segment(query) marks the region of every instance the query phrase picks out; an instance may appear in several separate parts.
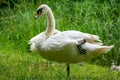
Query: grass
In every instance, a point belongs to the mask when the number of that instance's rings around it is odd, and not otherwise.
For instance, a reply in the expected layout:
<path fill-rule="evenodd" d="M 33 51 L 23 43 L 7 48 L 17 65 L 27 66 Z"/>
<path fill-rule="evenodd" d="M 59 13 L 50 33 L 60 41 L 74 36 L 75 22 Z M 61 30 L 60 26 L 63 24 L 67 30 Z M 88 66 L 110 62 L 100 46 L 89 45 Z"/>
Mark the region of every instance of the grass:
<path fill-rule="evenodd" d="M 66 65 L 64 64 L 59 64 L 54 62 L 50 62 L 42 58 L 38 57 L 40 55 L 30 54 L 25 54 L 27 53 L 21 54 L 8 52 L 8 53 L 3 52 L 3 53 L 0 54 L 0 79 L 3 80 L 55 80 L 63 80 L 67 79 L 66 74 Z M 71 64 L 71 79 L 76 80 L 82 79 L 83 80 L 119 80 L 120 76 L 120 73 L 118 72 L 114 72 L 109 69 L 111 68 L 104 67 L 102 66 L 98 66 L 94 64 L 87 64 L 86 62 L 85 66 L 81 66 L 77 64 Z"/>
<path fill-rule="evenodd" d="M 72 29 L 84 32 L 98 35 L 101 39 L 105 45 L 110 45 L 114 44 L 115 45 L 114 49 L 107 54 L 103 55 L 92 60 L 88 63 L 92 63 L 82 67 L 77 65 L 71 65 L 71 78 L 76 80 L 81 78 L 83 80 L 115 80 L 119 79 L 120 72 L 113 72 L 110 70 L 110 66 L 112 62 L 117 62 L 117 66 L 118 65 L 120 64 L 120 45 L 119 47 L 120 39 L 120 5 L 119 1 L 115 0 L 107 0 L 101 1 L 97 0 L 89 1 L 91 0 L 79 1 L 72 1 L 66 0 L 60 1 L 56 1 L 50 0 L 52 1 L 43 0 L 45 1 L 37 0 L 36 2 L 31 0 L 28 2 L 27 0 L 21 1 L 18 0 L 18 3 L 11 3 L 15 5 L 11 7 L 9 6 L 11 6 L 8 2 L 8 6 L 4 6 L 0 8 L 0 15 L 1 13 L 0 20 L 0 78 L 3 80 L 18 80 L 16 79 L 21 80 L 21 79 L 26 80 L 37 80 L 41 79 L 46 80 L 44 79 L 51 80 L 57 79 L 59 80 L 66 79 L 66 73 L 65 68 L 67 67 L 63 64 L 59 64 L 54 62 L 50 62 L 42 58 L 37 54 L 29 52 L 29 48 L 28 43 L 29 39 L 36 35 L 37 34 L 45 30 L 46 22 L 46 18 L 45 16 L 41 16 L 38 20 L 34 20 L 34 15 L 37 8 L 40 4 L 45 3 L 49 5 L 52 9 L 56 20 L 56 28 L 62 31 L 67 30 L 72 30 Z"/>

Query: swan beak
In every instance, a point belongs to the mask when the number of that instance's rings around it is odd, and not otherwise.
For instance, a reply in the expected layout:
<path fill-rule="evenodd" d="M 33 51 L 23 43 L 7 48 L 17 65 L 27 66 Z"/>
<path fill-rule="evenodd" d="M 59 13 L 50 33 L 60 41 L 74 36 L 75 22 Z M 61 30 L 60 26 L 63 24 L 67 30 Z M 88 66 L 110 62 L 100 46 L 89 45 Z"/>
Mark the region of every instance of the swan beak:
<path fill-rule="evenodd" d="M 36 19 L 42 14 L 40 13 L 39 13 L 35 15 L 34 19 Z"/>
<path fill-rule="evenodd" d="M 44 8 L 39 8 L 36 12 L 36 16 L 33 18 L 36 19 L 42 14 L 42 9 Z"/>

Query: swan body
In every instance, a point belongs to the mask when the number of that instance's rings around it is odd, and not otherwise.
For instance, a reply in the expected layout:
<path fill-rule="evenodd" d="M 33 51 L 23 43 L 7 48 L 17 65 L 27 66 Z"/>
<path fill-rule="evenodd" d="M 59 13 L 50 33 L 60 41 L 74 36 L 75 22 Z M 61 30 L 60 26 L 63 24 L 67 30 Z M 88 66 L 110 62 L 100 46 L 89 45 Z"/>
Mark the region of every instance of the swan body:
<path fill-rule="evenodd" d="M 98 44 L 95 44 L 86 42 L 86 43 L 82 45 L 82 49 L 83 48 L 88 51 L 87 52 L 86 54 L 81 54 L 78 49 L 76 45 L 79 45 L 83 40 L 86 36 L 85 35 L 83 39 L 83 35 L 80 32 L 76 31 L 63 31 L 65 32 L 60 32 L 54 35 L 47 39 L 46 39 L 44 35 L 43 34 L 41 38 L 39 38 L 39 39 L 35 44 L 38 51 L 41 56 L 49 60 L 54 61 L 65 63 L 76 63 L 84 61 L 90 59 L 99 55 L 103 53 L 105 53 L 110 50 L 113 46 L 102 46 Z"/>
<path fill-rule="evenodd" d="M 65 31 L 62 32 L 55 29 L 55 22 L 54 17 L 52 13 L 52 10 L 45 4 L 43 4 L 39 6 L 37 10 L 37 15 L 36 13 L 35 19 L 37 19 L 41 14 L 45 14 L 47 18 L 47 27 L 45 31 L 32 38 L 29 43 L 31 44 L 31 50 L 33 50 L 37 51 L 40 55 L 46 59 L 53 61 L 55 61 L 69 64 L 70 63 L 77 63 L 88 60 L 92 58 L 100 55 L 101 54 L 106 53 L 112 49 L 113 48 L 113 44 L 112 46 L 103 46 L 101 40 L 100 41 L 99 36 L 86 33 L 81 33 L 83 32 L 73 30 Z M 69 67 L 67 64 L 68 68 L 67 66 L 68 75 L 69 77 Z"/>
<path fill-rule="evenodd" d="M 113 48 L 113 44 L 112 46 L 102 46 L 102 42 L 101 41 L 97 35 L 94 35 L 73 30 L 65 31 L 61 32 L 57 30 L 55 30 L 55 22 L 54 17 L 51 10 L 47 5 L 43 4 L 37 10 L 37 15 L 34 17 L 36 18 L 40 16 L 41 14 L 45 14 L 47 16 L 47 20 L 48 22 L 47 27 L 45 31 L 32 38 L 29 43 L 31 44 L 31 50 L 35 50 L 43 57 L 49 60 L 53 61 L 69 63 L 76 63 L 84 61 L 90 59 L 99 55 L 103 53 L 107 53 L 109 51 Z M 77 47 L 77 45 L 80 45 L 83 41 L 84 38 L 86 41 L 86 43 L 80 46 L 87 51 L 86 54 L 82 54 Z M 100 42 L 95 42 L 95 41 L 99 41 Z"/>

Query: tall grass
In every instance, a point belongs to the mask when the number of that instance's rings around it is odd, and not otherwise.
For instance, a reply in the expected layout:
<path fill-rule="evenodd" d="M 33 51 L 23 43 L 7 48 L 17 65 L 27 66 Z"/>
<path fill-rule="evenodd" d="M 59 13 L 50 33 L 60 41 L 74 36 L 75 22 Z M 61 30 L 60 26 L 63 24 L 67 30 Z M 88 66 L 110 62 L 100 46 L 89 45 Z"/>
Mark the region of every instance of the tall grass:
<path fill-rule="evenodd" d="M 26 2 L 28 1 L 26 0 L 25 1 L 17 3 L 14 3 L 14 7 L 11 8 L 10 5 L 7 7 L 1 8 L 0 27 L 0 51 L 10 51 L 26 52 L 28 51 L 28 40 L 37 34 L 45 30 L 46 23 L 46 19 L 45 16 L 41 16 L 37 21 L 35 19 L 34 21 L 34 16 L 36 9 L 40 4 L 45 3 L 49 5 L 52 9 L 56 20 L 56 28 L 62 31 L 67 30 L 72 30 L 72 29 L 84 32 L 98 35 L 101 39 L 105 45 L 115 45 L 114 49 L 112 49 L 112 51 L 107 54 L 97 57 L 100 59 L 93 59 L 92 61 L 96 62 L 97 64 L 108 65 L 109 65 L 114 61 L 120 64 L 120 45 L 119 47 L 120 39 L 120 3 L 114 0 L 97 1 L 95 0 L 91 1 L 87 0 L 83 1 L 71 1 L 67 0 L 59 1 L 52 1 L 54 0 L 48 1 L 47 0 L 41 1 L 42 0 L 36 1 L 37 2 L 31 0 L 30 2 Z"/>

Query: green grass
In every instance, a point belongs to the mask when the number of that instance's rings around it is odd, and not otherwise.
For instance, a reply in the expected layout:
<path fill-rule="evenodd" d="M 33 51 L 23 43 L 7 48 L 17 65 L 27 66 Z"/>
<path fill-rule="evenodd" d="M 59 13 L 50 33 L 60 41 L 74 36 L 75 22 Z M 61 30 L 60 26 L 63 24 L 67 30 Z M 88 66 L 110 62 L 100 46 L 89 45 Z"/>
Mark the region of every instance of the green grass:
<path fill-rule="evenodd" d="M 43 0 L 45 1 L 37 0 L 35 3 L 33 0 L 27 1 L 28 0 L 21 1 L 17 0 L 14 4 L 14 0 L 13 1 L 14 6 L 10 7 L 9 0 L 8 2 L 9 6 L 4 6 L 0 8 L 0 77 L 3 80 L 11 79 L 12 80 L 16 79 L 21 80 L 21 79 L 26 80 L 37 80 L 41 79 L 46 80 L 44 79 L 51 80 L 57 79 L 59 80 L 64 79 L 62 80 L 66 79 L 66 73 L 65 68 L 67 67 L 63 64 L 59 64 L 54 62 L 50 62 L 42 58 L 37 54 L 33 53 L 30 53 L 29 50 L 28 42 L 32 37 L 41 32 L 45 30 L 46 22 L 46 17 L 42 15 L 38 20 L 34 20 L 35 11 L 40 4 L 45 3 L 49 5 L 52 9 L 55 17 L 56 23 L 56 27 L 57 29 L 62 31 L 67 30 L 76 30 L 84 32 L 98 35 L 101 39 L 105 45 L 110 45 L 114 44 L 115 46 L 113 50 L 108 53 L 91 60 L 91 64 L 87 64 L 83 67 L 75 65 L 71 65 L 71 77 L 79 80 L 80 78 L 83 80 L 96 80 L 94 79 L 101 80 L 117 80 L 119 77 L 120 73 L 116 72 L 113 72 L 109 69 L 112 62 L 117 62 L 118 66 L 120 63 L 120 45 L 119 47 L 120 39 L 120 5 L 119 1 L 115 0 L 103 0 L 105 1 L 96 0 L 90 1 L 92 0 L 76 1 L 68 1 L 70 0 L 57 1 L 49 0 L 51 1 Z M 2 5 L 1 2 L 0 5 Z"/>
<path fill-rule="evenodd" d="M 29 54 L 23 53 L 25 54 L 15 53 L 7 52 L 9 53 L 2 52 L 0 54 L 0 79 L 3 80 L 63 80 L 67 79 L 66 74 L 66 65 L 64 64 L 59 64 L 55 62 L 50 62 L 44 59 L 39 57 L 39 55 Z M 119 80 L 120 76 L 120 73 L 118 72 L 114 72 L 110 70 L 110 66 L 109 68 L 95 65 L 96 64 L 87 64 L 86 62 L 85 66 L 81 66 L 77 64 L 71 64 L 71 76 L 70 78 L 74 80 L 81 80 L 79 79 L 86 80 Z"/>

